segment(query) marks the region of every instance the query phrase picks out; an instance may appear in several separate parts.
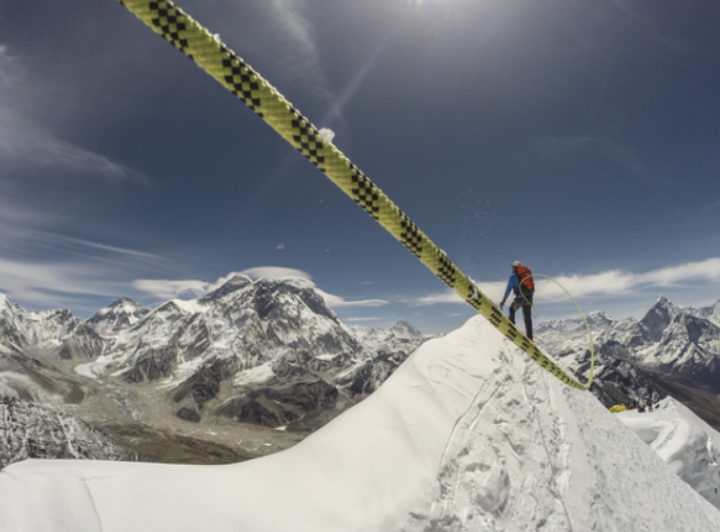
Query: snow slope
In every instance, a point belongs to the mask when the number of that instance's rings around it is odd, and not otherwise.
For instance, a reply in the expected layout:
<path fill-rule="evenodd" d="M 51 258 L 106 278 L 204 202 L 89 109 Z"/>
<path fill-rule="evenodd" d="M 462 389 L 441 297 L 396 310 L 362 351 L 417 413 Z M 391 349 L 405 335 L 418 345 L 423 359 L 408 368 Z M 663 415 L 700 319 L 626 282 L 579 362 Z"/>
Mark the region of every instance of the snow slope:
<path fill-rule="evenodd" d="M 703 421 L 685 406 L 668 397 L 657 404 L 653 411 L 641 413 L 635 410 L 621 412 L 616 415 L 622 422 L 636 433 L 640 439 L 650 446 L 677 474 L 715 507 L 720 508 L 720 465 L 718 453 L 720 449 L 720 433 Z"/>
<path fill-rule="evenodd" d="M 13 465 L 0 472 L 0 528 L 3 532 L 82 531 L 188 532 L 193 531 L 313 532 L 516 531 L 524 530 L 583 531 L 704 531 L 720 529 L 720 513 L 678 478 L 672 470 L 649 448 L 589 394 L 566 387 L 526 358 L 483 318 L 477 316 L 456 332 L 424 344 L 373 395 L 294 447 L 280 453 L 239 464 L 219 466 L 189 466 L 82 461 L 28 461 Z"/>

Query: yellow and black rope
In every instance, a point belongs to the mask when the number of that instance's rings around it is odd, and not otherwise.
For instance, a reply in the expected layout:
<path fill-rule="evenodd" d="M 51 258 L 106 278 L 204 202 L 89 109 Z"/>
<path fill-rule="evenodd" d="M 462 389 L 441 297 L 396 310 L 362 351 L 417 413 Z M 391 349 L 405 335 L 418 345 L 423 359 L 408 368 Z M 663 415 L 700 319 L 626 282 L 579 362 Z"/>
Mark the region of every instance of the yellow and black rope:
<path fill-rule="evenodd" d="M 463 299 L 500 329 L 504 334 L 539 364 L 568 385 L 581 389 L 588 388 L 565 372 L 512 324 L 490 299 L 486 297 L 412 221 L 366 176 L 331 143 L 322 139 L 318 130 L 271 85 L 231 50 L 170 1 L 120 0 L 122 4 L 155 31 L 196 62 L 199 66 L 240 99 L 285 139 L 306 157 L 408 249 L 424 264 Z"/>

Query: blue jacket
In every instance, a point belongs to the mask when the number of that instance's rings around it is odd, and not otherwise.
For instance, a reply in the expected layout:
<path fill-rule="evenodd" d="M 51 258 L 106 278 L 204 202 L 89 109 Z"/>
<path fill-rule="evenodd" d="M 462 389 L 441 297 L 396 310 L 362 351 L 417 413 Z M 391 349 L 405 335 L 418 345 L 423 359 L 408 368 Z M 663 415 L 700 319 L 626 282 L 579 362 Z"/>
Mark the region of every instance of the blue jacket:
<path fill-rule="evenodd" d="M 503 301 L 506 301 L 512 289 L 515 296 L 518 296 L 519 286 L 519 278 L 516 272 L 513 272 L 509 279 L 505 293 L 503 297 Z"/>

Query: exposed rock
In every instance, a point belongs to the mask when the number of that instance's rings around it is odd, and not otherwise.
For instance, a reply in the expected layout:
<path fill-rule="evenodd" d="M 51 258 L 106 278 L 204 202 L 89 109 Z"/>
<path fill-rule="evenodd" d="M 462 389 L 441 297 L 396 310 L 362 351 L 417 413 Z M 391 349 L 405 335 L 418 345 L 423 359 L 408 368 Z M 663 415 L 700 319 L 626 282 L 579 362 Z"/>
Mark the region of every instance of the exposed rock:
<path fill-rule="evenodd" d="M 105 347 L 105 343 L 98 333 L 91 327 L 85 323 L 81 323 L 76 327 L 71 335 L 63 340 L 61 349 L 58 355 L 61 359 L 67 360 L 84 359 L 94 359 L 101 355 Z"/>
<path fill-rule="evenodd" d="M 127 371 L 123 374 L 123 378 L 128 382 L 133 383 L 139 383 L 149 381 L 154 381 L 168 376 L 175 369 L 178 356 L 178 348 L 175 342 L 157 349 L 151 349 L 137 358 L 132 368 Z"/>
<path fill-rule="evenodd" d="M 214 359 L 205 365 L 177 389 L 173 397 L 174 401 L 179 403 L 189 396 L 193 399 L 199 410 L 201 410 L 206 402 L 214 398 L 219 392 L 221 383 L 230 377 L 233 364 L 233 360 Z"/>
<path fill-rule="evenodd" d="M 239 397 L 229 400 L 216 409 L 216 415 L 235 419 L 242 422 L 258 424 L 273 427 L 287 425 L 300 419 L 305 415 L 317 410 L 326 410 L 334 408 L 337 402 L 339 394 L 337 388 L 323 381 L 299 382 L 287 386 L 268 388 L 254 391 L 243 397 Z"/>
<path fill-rule="evenodd" d="M 117 442 L 99 430 L 91 427 L 69 415 L 56 413 L 27 402 L 4 397 L 0 402 L 0 461 L 6 465 L 29 458 L 80 459 L 91 459 L 137 461 L 143 459 L 138 453 L 126 450 Z"/>

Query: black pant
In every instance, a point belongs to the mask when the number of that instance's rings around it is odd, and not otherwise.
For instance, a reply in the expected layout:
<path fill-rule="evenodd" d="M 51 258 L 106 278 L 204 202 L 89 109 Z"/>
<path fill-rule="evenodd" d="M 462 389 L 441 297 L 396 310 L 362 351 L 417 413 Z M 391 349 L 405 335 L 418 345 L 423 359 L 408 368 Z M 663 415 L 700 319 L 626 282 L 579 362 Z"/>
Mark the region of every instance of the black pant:
<path fill-rule="evenodd" d="M 509 318 L 512 323 L 515 324 L 515 313 L 517 308 L 522 308 L 526 331 L 526 335 L 529 339 L 533 340 L 532 321 L 532 317 L 531 313 L 532 309 L 531 305 L 524 298 L 519 300 L 515 300 L 510 306 L 509 311 Z"/>

